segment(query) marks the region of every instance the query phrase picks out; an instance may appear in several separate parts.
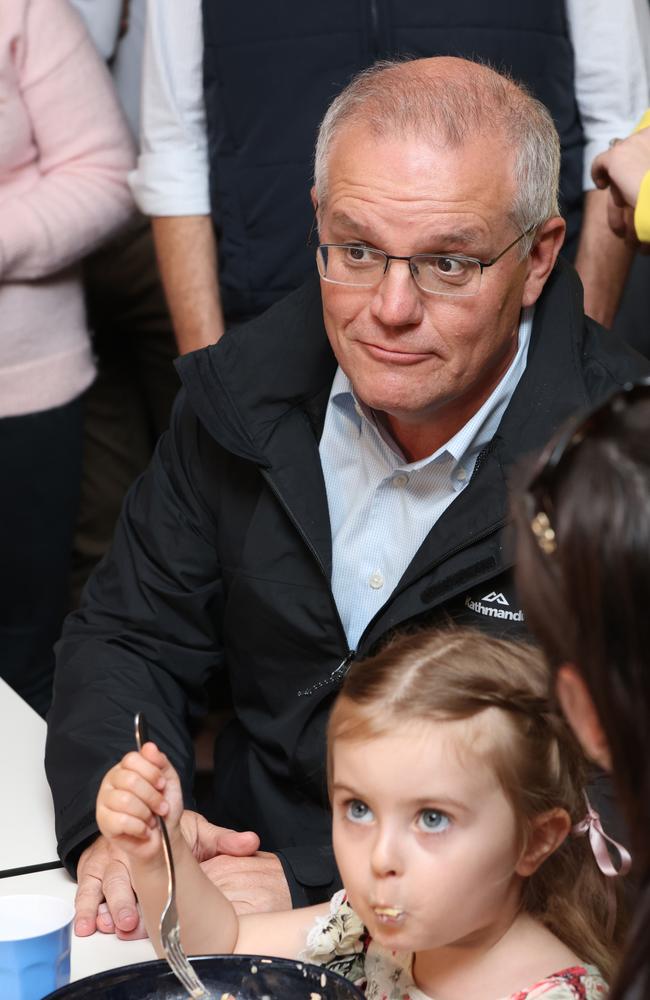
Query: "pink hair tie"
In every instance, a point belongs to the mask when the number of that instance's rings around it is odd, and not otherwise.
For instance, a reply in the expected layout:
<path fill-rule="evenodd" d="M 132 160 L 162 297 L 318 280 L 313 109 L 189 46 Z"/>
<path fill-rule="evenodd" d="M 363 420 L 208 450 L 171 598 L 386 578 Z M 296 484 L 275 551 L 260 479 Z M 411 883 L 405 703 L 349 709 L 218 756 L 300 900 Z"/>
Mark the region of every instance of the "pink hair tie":
<path fill-rule="evenodd" d="M 627 874 L 631 867 L 632 859 L 630 852 L 622 845 L 605 833 L 601 821 L 599 813 L 593 808 L 586 793 L 584 795 L 587 808 L 587 812 L 584 818 L 572 827 L 572 835 L 577 836 L 588 834 L 590 845 L 597 865 L 602 874 L 610 878 Z M 607 935 L 610 940 L 614 930 L 616 916 L 616 894 L 612 882 L 607 882 L 607 889 L 609 900 L 609 913 L 607 927 Z M 616 849 L 621 860 L 617 870 L 611 858 L 609 845 Z"/>

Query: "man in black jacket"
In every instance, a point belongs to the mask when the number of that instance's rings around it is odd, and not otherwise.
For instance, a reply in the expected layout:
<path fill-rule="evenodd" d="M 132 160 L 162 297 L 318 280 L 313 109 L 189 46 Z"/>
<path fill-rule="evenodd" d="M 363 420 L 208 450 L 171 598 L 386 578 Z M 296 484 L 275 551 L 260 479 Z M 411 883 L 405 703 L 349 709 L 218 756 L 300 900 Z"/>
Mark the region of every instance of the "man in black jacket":
<path fill-rule="evenodd" d="M 580 283 L 569 265 L 555 265 L 565 228 L 557 210 L 558 139 L 548 112 L 496 72 L 465 61 L 440 57 L 362 73 L 333 104 L 318 135 L 313 198 L 317 215 L 319 284 L 316 279 L 219 344 L 187 356 L 178 365 L 185 388 L 150 469 L 130 491 L 110 556 L 91 580 L 82 609 L 68 620 L 61 647 L 45 763 L 55 799 L 60 854 L 79 879 L 77 932 L 90 933 L 103 895 L 111 915 L 98 924 L 128 936 L 137 920 L 125 867 L 96 836 L 93 799 L 104 772 L 133 744 L 132 715 L 143 709 L 155 739 L 178 766 L 190 802 L 194 758 L 186 718 L 200 709 L 205 682 L 218 667 L 228 671 L 234 716 L 217 743 L 212 819 L 223 827 L 256 832 L 265 851 L 234 859 L 258 846 L 254 834 L 236 836 L 189 817 L 198 854 L 211 859 L 211 875 L 242 908 L 277 908 L 325 898 L 338 880 L 331 854 L 324 769 L 324 729 L 329 708 L 350 658 L 366 656 L 396 628 L 453 620 L 519 636 L 525 628 L 511 581 L 512 561 L 505 543 L 508 473 L 524 454 L 541 446 L 568 413 L 648 370 L 641 359 L 583 315 Z"/>

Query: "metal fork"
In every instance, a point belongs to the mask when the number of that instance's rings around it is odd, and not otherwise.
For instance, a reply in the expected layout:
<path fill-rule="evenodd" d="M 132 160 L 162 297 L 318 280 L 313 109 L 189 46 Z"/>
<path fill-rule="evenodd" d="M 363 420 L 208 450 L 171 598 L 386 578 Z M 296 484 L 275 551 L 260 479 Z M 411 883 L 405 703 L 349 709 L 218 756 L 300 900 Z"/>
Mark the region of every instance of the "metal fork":
<path fill-rule="evenodd" d="M 169 838 L 165 822 L 159 815 L 157 818 L 160 830 L 168 878 L 168 897 L 160 919 L 159 929 L 162 946 L 168 963 L 173 973 L 194 1000 L 210 1000 L 210 995 L 199 978 L 181 947 L 178 917 L 175 899 L 175 871 Z M 139 751 L 148 739 L 147 726 L 143 712 L 138 712 L 135 718 L 135 729 L 136 743 Z"/>

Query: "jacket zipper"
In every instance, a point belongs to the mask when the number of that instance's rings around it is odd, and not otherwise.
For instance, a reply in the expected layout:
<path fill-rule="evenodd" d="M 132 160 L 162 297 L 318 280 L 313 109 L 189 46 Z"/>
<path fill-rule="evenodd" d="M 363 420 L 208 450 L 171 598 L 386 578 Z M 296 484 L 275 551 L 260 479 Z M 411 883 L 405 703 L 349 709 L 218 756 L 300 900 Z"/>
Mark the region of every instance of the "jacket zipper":
<path fill-rule="evenodd" d="M 298 697 L 308 696 L 320 689 L 336 683 L 337 681 L 342 680 L 345 675 L 350 664 L 354 659 L 356 655 L 356 650 L 350 650 L 338 666 L 327 677 L 322 679 L 305 689 L 299 689 L 296 693 Z"/>

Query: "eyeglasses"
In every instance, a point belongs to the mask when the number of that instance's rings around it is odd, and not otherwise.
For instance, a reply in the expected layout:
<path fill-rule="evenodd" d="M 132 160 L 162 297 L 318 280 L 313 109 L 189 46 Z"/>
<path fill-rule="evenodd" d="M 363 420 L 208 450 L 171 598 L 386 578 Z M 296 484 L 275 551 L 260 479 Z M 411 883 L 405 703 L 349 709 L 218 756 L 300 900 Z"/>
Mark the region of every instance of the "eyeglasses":
<path fill-rule="evenodd" d="M 435 254 L 417 254 L 409 256 L 390 255 L 383 251 L 360 244 L 319 244 L 316 255 L 319 274 L 323 280 L 336 284 L 359 287 L 373 287 L 380 283 L 392 260 L 407 261 L 413 278 L 420 289 L 427 293 L 451 296 L 472 296 L 479 291 L 483 271 L 494 264 L 536 228 L 535 224 L 530 226 L 497 255 L 488 261 L 484 261 L 463 255 Z"/>
<path fill-rule="evenodd" d="M 541 550 L 547 555 L 552 555 L 557 550 L 557 541 L 552 519 L 554 515 L 553 491 L 559 472 L 565 460 L 587 435 L 605 428 L 605 424 L 611 416 L 621 413 L 626 407 L 640 399 L 650 399 L 650 376 L 633 383 L 627 383 L 594 408 L 580 414 L 568 422 L 558 436 L 552 440 L 542 454 L 524 491 L 524 498 L 531 530 Z"/>

